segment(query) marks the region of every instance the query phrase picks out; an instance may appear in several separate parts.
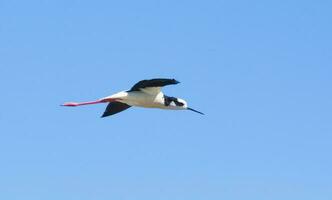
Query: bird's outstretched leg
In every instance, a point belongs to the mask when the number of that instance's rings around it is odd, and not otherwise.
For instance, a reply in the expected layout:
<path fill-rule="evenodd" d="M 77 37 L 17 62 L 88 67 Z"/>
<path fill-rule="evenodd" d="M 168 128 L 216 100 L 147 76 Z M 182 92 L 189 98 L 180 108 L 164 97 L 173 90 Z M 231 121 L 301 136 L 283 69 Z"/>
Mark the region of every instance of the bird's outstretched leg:
<path fill-rule="evenodd" d="M 102 103 L 114 102 L 118 100 L 122 100 L 118 98 L 108 98 L 106 99 L 102 99 L 94 101 L 82 102 L 67 102 L 61 105 L 62 106 L 67 106 L 74 107 L 84 105 L 88 105 Z"/>

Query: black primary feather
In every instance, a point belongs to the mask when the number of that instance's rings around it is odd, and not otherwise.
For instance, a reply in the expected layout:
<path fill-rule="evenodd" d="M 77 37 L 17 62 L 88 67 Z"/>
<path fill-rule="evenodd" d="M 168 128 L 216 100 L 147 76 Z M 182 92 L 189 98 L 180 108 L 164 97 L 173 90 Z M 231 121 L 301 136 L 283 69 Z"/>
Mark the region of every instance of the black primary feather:
<path fill-rule="evenodd" d="M 118 102 L 110 102 L 107 107 L 105 111 L 101 117 L 105 117 L 110 116 L 123 111 L 131 107 L 131 106 L 128 105 L 124 103 Z"/>
<path fill-rule="evenodd" d="M 140 81 L 133 86 L 129 91 L 139 91 L 140 88 L 155 87 L 162 87 L 168 85 L 178 84 L 180 82 L 174 79 L 157 78 L 157 79 L 144 80 Z"/>

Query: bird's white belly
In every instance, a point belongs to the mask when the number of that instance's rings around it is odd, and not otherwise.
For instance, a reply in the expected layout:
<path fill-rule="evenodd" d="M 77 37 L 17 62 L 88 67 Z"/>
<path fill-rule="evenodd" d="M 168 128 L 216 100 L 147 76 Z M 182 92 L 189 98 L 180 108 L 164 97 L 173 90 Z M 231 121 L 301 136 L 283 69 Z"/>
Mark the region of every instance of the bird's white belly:
<path fill-rule="evenodd" d="M 127 97 L 122 99 L 121 102 L 125 103 L 132 106 L 144 107 L 151 108 L 164 108 L 163 94 L 161 93 L 160 93 L 157 95 L 151 95 L 143 92 L 139 92 L 139 91 L 137 92 L 129 92 Z"/>

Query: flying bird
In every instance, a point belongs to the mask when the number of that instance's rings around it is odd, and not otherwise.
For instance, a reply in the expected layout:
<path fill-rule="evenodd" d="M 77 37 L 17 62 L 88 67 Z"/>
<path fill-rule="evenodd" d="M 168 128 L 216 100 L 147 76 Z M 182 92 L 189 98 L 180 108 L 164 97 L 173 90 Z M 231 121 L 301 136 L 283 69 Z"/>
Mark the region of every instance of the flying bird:
<path fill-rule="evenodd" d="M 70 106 L 74 107 L 77 106 L 94 104 L 103 103 L 108 103 L 106 109 L 101 117 L 105 117 L 110 116 L 123 111 L 133 106 L 149 108 L 156 108 L 172 110 L 189 110 L 203 115 L 203 113 L 194 109 L 190 108 L 185 100 L 178 98 L 164 95 L 160 88 L 169 85 L 174 85 L 179 83 L 177 80 L 173 79 L 158 78 L 156 79 L 144 80 L 140 81 L 133 86 L 130 90 L 126 91 L 122 91 L 117 93 L 110 96 L 105 97 L 95 101 L 83 102 L 68 102 L 61 105 L 64 106 Z"/>

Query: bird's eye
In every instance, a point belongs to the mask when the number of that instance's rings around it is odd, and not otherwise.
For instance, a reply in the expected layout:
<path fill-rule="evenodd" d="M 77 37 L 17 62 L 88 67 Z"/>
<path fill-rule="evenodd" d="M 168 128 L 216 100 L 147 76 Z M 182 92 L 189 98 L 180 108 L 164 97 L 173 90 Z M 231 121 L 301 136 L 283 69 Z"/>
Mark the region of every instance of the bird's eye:
<path fill-rule="evenodd" d="M 184 103 L 176 101 L 175 102 L 176 106 L 184 106 Z"/>

